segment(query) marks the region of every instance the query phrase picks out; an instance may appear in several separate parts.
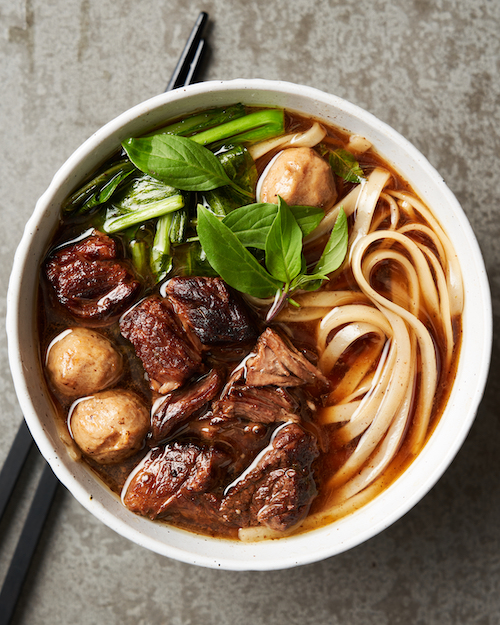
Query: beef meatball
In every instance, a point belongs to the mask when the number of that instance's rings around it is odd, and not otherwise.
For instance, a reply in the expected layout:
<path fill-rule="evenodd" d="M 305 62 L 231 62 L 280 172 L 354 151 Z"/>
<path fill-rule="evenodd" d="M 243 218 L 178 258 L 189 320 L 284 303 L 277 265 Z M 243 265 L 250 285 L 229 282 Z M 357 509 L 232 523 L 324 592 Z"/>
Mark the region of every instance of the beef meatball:
<path fill-rule="evenodd" d="M 49 347 L 46 359 L 47 370 L 51 381 L 56 391 L 70 398 L 80 397 L 103 390 L 116 382 L 122 374 L 123 365 L 121 356 L 108 339 L 95 331 L 84 328 L 75 327 L 67 330 L 54 339 Z"/>
<path fill-rule="evenodd" d="M 82 452 L 100 464 L 111 464 L 123 461 L 141 449 L 150 423 L 149 410 L 141 399 L 135 394 L 129 391 L 117 389 L 97 393 L 90 397 L 84 398 L 76 404 L 70 416 L 69 423 L 71 434 Z"/>
<path fill-rule="evenodd" d="M 259 201 L 278 204 L 278 195 L 289 205 L 298 206 L 315 206 L 327 210 L 333 206 L 337 197 L 337 193 L 333 175 L 330 165 L 312 148 L 299 147 L 301 148 L 288 148 L 282 151 L 271 166 L 262 183 Z"/>

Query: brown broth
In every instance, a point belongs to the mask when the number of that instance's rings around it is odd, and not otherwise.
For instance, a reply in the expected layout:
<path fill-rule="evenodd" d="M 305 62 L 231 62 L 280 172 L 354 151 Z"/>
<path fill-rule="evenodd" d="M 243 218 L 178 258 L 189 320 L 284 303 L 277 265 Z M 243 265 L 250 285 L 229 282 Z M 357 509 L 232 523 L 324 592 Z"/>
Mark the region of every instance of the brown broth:
<path fill-rule="evenodd" d="M 353 452 L 357 439 L 345 446 L 339 446 L 336 439 L 337 425 L 322 425 L 307 422 L 304 426 L 314 432 L 318 437 L 323 451 L 313 467 L 319 493 L 311 508 L 313 513 L 328 509 L 331 494 L 323 487 L 326 482 Z M 55 336 L 69 326 L 86 325 L 71 316 L 57 301 L 42 271 L 38 301 L 38 332 L 40 348 L 40 359 L 43 364 L 48 346 Z M 97 327 L 98 331 L 110 339 L 124 357 L 125 372 L 118 386 L 135 391 L 150 406 L 153 399 L 140 362 L 136 356 L 132 347 L 120 334 L 117 321 L 109 326 Z M 427 436 L 431 434 L 443 411 L 451 391 L 455 375 L 460 347 L 461 319 L 453 319 L 453 325 L 456 342 L 450 370 L 446 376 L 439 372 L 439 380 Z M 125 462 L 115 465 L 101 465 L 82 456 L 82 461 L 114 492 L 119 495 L 129 473 L 148 450 L 144 449 Z M 287 324 L 286 331 L 293 338 L 293 343 L 313 361 L 318 358 L 315 335 L 315 322 Z M 413 425 L 410 420 L 409 430 L 396 456 L 384 473 L 383 479 L 379 480 L 381 491 L 400 476 L 414 458 L 407 448 L 407 441 Z M 379 165 L 389 170 L 392 176 L 391 189 L 411 191 L 409 186 L 375 151 L 371 150 L 359 157 L 360 164 L 366 174 Z M 88 228 L 86 220 L 65 218 L 61 222 L 51 242 L 51 249 L 78 236 Z M 366 345 L 359 344 L 346 355 L 331 375 L 333 387 L 341 380 L 343 373 L 363 355 Z M 360 291 L 348 269 L 333 276 L 332 280 L 322 287 L 325 291 L 346 290 Z M 237 531 L 228 529 L 222 525 L 216 528 L 198 527 L 185 520 L 177 518 L 167 521 L 196 532 L 237 538 Z M 373 282 L 382 293 L 389 292 L 391 284 L 399 279 L 392 265 L 378 267 Z M 71 402 L 56 393 L 47 378 L 47 384 L 55 406 L 60 429 L 65 430 L 67 415 Z M 444 340 L 438 331 L 435 321 L 423 310 L 421 319 L 431 332 L 438 355 L 438 367 L 443 360 Z M 330 148 L 345 147 L 348 140 L 348 134 L 338 129 L 329 127 L 325 142 Z M 286 119 L 287 131 L 300 131 L 310 126 L 310 120 L 287 112 Z M 313 247 L 307 250 L 308 259 L 318 258 L 325 240 L 320 238 Z M 352 189 L 353 185 L 336 178 L 340 198 Z M 270 153 L 258 161 L 257 168 L 260 173 L 274 154 Z M 158 287 L 146 282 L 141 297 L 158 291 Z M 197 440 L 193 431 L 177 433 L 180 440 Z M 259 450 L 267 445 L 272 430 L 268 427 Z M 320 413 L 325 397 L 315 397 Z M 234 357 L 235 364 L 241 360 L 241 353 Z M 68 434 L 66 430 L 63 438 L 68 441 Z M 386 220 L 381 222 L 381 228 L 386 224 Z M 178 266 L 173 273 L 179 272 Z"/>

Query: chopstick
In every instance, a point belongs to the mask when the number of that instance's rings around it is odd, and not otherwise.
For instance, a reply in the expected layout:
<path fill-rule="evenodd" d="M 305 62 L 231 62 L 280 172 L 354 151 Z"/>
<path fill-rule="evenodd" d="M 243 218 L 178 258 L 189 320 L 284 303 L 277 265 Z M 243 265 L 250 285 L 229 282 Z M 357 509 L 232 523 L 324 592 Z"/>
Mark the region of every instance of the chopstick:
<path fill-rule="evenodd" d="M 59 482 L 47 463 L 42 473 L 38 485 L 0 592 L 0 625 L 8 625 L 14 612 L 27 574 L 53 500 Z M 23 418 L 0 474 L 0 522 L 7 507 L 33 444 L 33 440 L 26 423 Z M 188 85 L 192 83 L 199 68 L 205 47 L 205 40 L 201 37 L 209 16 L 206 12 L 200 12 L 183 50 L 165 91 Z"/>
<path fill-rule="evenodd" d="M 26 423 L 23 418 L 15 438 L 0 474 L 0 522 L 3 516 L 29 452 L 33 444 L 33 440 Z"/>
<path fill-rule="evenodd" d="M 41 534 L 56 491 L 59 483 L 48 464 L 45 465 L 21 533 L 0 593 L 0 625 L 8 625 L 13 614 Z"/>
<path fill-rule="evenodd" d="M 169 82 L 165 90 L 166 92 L 182 86 L 191 85 L 195 71 L 199 65 L 204 48 L 205 42 L 202 38 L 203 31 L 208 19 L 208 13 L 201 11 L 190 34 Z"/>

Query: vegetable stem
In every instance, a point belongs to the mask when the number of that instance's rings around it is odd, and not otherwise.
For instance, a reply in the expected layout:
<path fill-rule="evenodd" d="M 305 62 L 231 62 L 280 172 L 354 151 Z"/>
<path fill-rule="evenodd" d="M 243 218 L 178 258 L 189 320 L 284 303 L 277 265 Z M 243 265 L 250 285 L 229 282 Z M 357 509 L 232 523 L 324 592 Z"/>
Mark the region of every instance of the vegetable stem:
<path fill-rule="evenodd" d="M 144 241 L 131 240 L 129 246 L 130 250 L 133 264 L 138 273 L 142 275 L 145 271 L 146 265 L 146 257 L 147 249 Z"/>
<path fill-rule="evenodd" d="M 126 178 L 135 170 L 135 166 L 127 158 L 119 161 L 81 187 L 67 199 L 62 208 L 63 213 L 69 213 L 77 209 L 85 211 L 106 201 L 112 194 L 120 182 Z"/>
<path fill-rule="evenodd" d="M 139 223 L 171 213 L 179 209 L 184 207 L 184 199 L 182 195 L 178 194 L 166 198 L 152 203 L 148 204 L 146 208 L 108 219 L 104 224 L 103 229 L 108 234 L 116 233 Z"/>
<path fill-rule="evenodd" d="M 187 136 L 195 132 L 203 131 L 212 127 L 217 126 L 229 121 L 245 116 L 245 108 L 241 103 L 227 107 L 223 107 L 211 109 L 202 113 L 196 114 L 162 128 L 145 136 L 151 136 L 161 134 L 173 134 L 183 136 Z"/>
<path fill-rule="evenodd" d="M 157 222 L 156 231 L 151 250 L 150 261 L 151 269 L 157 281 L 161 280 L 168 272 L 172 265 L 172 257 L 170 253 L 171 248 L 170 231 L 172 225 L 174 213 L 169 213 L 160 217 Z"/>
<path fill-rule="evenodd" d="M 271 110 L 260 111 L 248 114 L 243 117 L 230 121 L 213 128 L 197 134 L 189 138 L 199 144 L 204 145 L 210 144 L 224 139 L 233 138 L 237 139 L 250 131 L 260 131 L 260 134 L 267 127 L 272 133 L 276 135 L 284 132 L 284 114 L 283 110 L 277 109 L 269 109 Z"/>

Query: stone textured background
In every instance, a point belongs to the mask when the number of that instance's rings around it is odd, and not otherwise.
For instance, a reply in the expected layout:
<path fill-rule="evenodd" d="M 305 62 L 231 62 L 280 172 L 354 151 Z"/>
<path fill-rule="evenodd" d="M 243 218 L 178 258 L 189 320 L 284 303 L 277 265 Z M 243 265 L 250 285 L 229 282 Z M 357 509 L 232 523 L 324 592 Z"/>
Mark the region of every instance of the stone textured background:
<path fill-rule="evenodd" d="M 492 288 L 496 330 L 490 379 L 476 421 L 463 448 L 443 478 L 415 509 L 379 536 L 348 552 L 320 563 L 286 571 L 238 573 L 200 569 L 155 555 L 117 536 L 87 513 L 61 486 L 14 620 L 16 624 L 84 624 L 133 625 L 169 623 L 175 625 L 252 623 L 261 624 L 443 625 L 500 623 L 500 491 L 498 337 L 500 282 L 500 164 L 500 3 L 496 0 L 198 0 L 0 0 L 0 263 L 0 316 L 5 319 L 5 295 L 13 255 L 33 206 L 62 162 L 96 129 L 127 108 L 163 90 L 200 9 L 210 12 L 209 49 L 201 79 L 268 78 L 304 83 L 338 95 L 367 109 L 410 139 L 437 168 L 460 201 L 480 241 Z M 7 363 L 5 331 L 0 337 L 0 463 L 5 458 L 21 418 Z M 0 581 L 4 576 L 40 463 L 34 454 L 30 461 L 32 471 L 23 476 L 19 505 L 0 526 Z"/>

